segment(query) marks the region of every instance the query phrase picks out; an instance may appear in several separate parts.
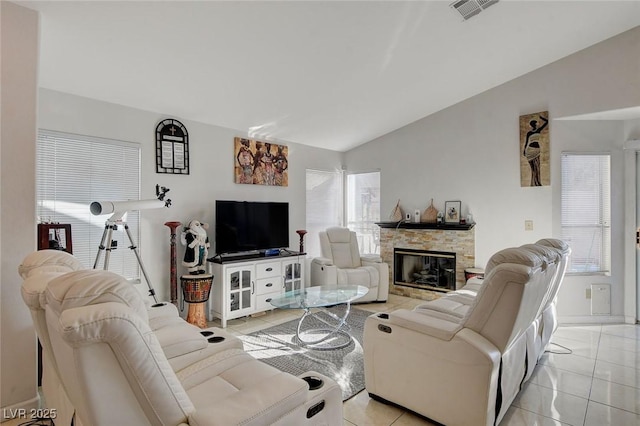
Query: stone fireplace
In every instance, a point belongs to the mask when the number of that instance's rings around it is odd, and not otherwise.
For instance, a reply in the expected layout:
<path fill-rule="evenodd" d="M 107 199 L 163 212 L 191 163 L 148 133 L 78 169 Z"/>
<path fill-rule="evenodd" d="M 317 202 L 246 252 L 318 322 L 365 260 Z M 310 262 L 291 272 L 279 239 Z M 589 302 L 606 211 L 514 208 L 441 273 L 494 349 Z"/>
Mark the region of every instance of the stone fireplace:
<path fill-rule="evenodd" d="M 429 300 L 436 298 L 442 292 L 461 288 L 465 283 L 465 269 L 475 268 L 475 237 L 474 224 L 468 225 L 441 225 L 421 223 L 395 223 L 384 222 L 378 224 L 380 228 L 380 253 L 383 261 L 390 266 L 389 293 L 415 298 Z M 446 262 L 439 257 L 431 256 L 436 259 L 425 259 L 423 253 L 430 252 L 440 255 L 444 253 L 448 256 L 453 256 L 454 267 L 444 267 Z M 404 252 L 403 259 L 400 265 L 396 265 L 395 259 L 397 252 Z M 420 285 L 434 280 L 438 280 L 438 285 Z M 437 278 L 431 277 L 432 272 L 438 270 Z M 444 265 L 438 269 L 438 264 Z"/>
<path fill-rule="evenodd" d="M 396 247 L 394 250 L 393 284 L 397 286 L 404 286 L 428 290 L 445 292 L 455 290 L 456 288 L 456 252 L 446 252 L 400 248 Z"/>

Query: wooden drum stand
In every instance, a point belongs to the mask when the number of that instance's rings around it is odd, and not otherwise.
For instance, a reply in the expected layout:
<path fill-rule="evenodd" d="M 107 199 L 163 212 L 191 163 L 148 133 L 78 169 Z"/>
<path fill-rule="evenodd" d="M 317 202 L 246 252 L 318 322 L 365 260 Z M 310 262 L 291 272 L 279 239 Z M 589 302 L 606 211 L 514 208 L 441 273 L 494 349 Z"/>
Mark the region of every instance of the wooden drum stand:
<path fill-rule="evenodd" d="M 209 274 L 200 274 L 198 275 L 181 275 L 181 282 L 183 293 L 183 298 L 185 302 L 189 303 L 189 307 L 186 321 L 201 328 L 206 328 L 207 324 L 205 312 L 205 305 L 209 297 L 213 279 L 213 275 Z"/>

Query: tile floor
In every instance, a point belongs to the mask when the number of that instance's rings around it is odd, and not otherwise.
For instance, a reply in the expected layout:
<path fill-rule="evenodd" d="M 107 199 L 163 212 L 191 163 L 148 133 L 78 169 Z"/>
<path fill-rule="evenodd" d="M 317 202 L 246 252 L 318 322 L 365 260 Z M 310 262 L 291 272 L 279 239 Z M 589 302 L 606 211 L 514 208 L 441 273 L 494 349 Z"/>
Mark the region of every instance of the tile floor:
<path fill-rule="evenodd" d="M 556 332 L 552 341 L 563 347 L 552 345 L 549 352 L 542 357 L 534 374 L 513 403 L 500 425 L 518 426 L 539 425 L 640 426 L 640 325 L 619 325 L 562 326 Z M 371 400 L 364 390 L 343 404 L 344 426 L 408 426 L 433 424 L 422 418 L 400 409 Z M 300 314 L 295 311 L 280 311 L 276 310 L 257 317 L 239 319 L 228 322 L 227 330 L 234 334 L 245 334 L 296 318 Z M 363 309 L 379 312 L 387 312 L 401 308 L 411 309 L 423 301 L 391 295 L 387 303 L 362 305 Z M 5 426 L 15 426 L 22 422 L 14 420 L 1 424 Z M 220 322 L 212 322 L 210 326 L 217 326 Z"/>

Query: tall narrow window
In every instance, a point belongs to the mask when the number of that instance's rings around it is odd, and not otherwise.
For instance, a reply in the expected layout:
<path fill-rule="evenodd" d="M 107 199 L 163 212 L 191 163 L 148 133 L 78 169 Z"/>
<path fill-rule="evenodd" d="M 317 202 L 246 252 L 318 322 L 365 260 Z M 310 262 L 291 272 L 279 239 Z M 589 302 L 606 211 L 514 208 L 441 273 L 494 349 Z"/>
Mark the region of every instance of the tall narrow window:
<path fill-rule="evenodd" d="M 96 259 L 106 220 L 110 215 L 93 216 L 88 207 L 92 201 L 109 201 L 138 200 L 140 196 L 140 145 L 130 143 L 62 133 L 44 130 L 38 132 L 36 165 L 37 183 L 37 216 L 41 222 L 71 223 L 73 253 L 85 267 L 92 267 Z M 128 238 L 120 226 L 119 230 L 113 233 L 113 239 L 117 245 L 117 249 L 111 252 L 109 269 L 130 279 L 139 279 L 139 267 L 134 253 L 130 253 Z M 136 244 L 140 241 L 139 212 L 130 210 L 125 218 Z"/>
<path fill-rule="evenodd" d="M 610 154 L 568 153 L 562 153 L 562 190 L 561 237 L 571 246 L 572 252 L 567 272 L 572 273 L 610 273 L 611 234 L 610 191 Z"/>
<path fill-rule="evenodd" d="M 356 233 L 361 254 L 379 254 L 380 250 L 379 244 L 380 240 L 379 235 L 379 227 L 374 223 L 380 221 L 380 172 L 355 173 L 351 173 L 347 175 L 346 205 L 347 221 L 347 227 Z"/>
<path fill-rule="evenodd" d="M 342 172 L 338 170 L 330 171 L 306 170 L 306 229 L 308 233 L 305 239 L 305 250 L 310 257 L 321 256 L 318 233 L 332 226 L 342 226 L 343 218 L 342 214 L 343 210 L 343 187 Z"/>

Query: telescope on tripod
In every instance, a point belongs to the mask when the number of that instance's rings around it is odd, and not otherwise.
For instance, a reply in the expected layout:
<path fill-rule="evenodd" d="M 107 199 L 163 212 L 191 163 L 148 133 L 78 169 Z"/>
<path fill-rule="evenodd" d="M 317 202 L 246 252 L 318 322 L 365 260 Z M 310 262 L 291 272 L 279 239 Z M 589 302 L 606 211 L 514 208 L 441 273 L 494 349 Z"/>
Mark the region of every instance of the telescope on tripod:
<path fill-rule="evenodd" d="M 103 253 L 105 254 L 103 266 L 103 270 L 108 270 L 111 251 L 117 248 L 113 238 L 113 231 L 117 230 L 119 226 L 123 226 L 125 232 L 131 245 L 129 247 L 134 253 L 148 287 L 150 296 L 152 296 L 156 304 L 158 303 L 155 292 L 138 251 L 138 247 L 134 242 L 128 225 L 124 217 L 128 211 L 151 209 L 166 207 L 171 206 L 171 200 L 165 197 L 170 188 L 162 187 L 156 184 L 156 199 L 132 201 L 95 201 L 90 204 L 90 210 L 93 215 L 113 214 L 105 221 L 105 226 L 94 264 L 92 269 L 97 269 L 99 263 Z"/>

